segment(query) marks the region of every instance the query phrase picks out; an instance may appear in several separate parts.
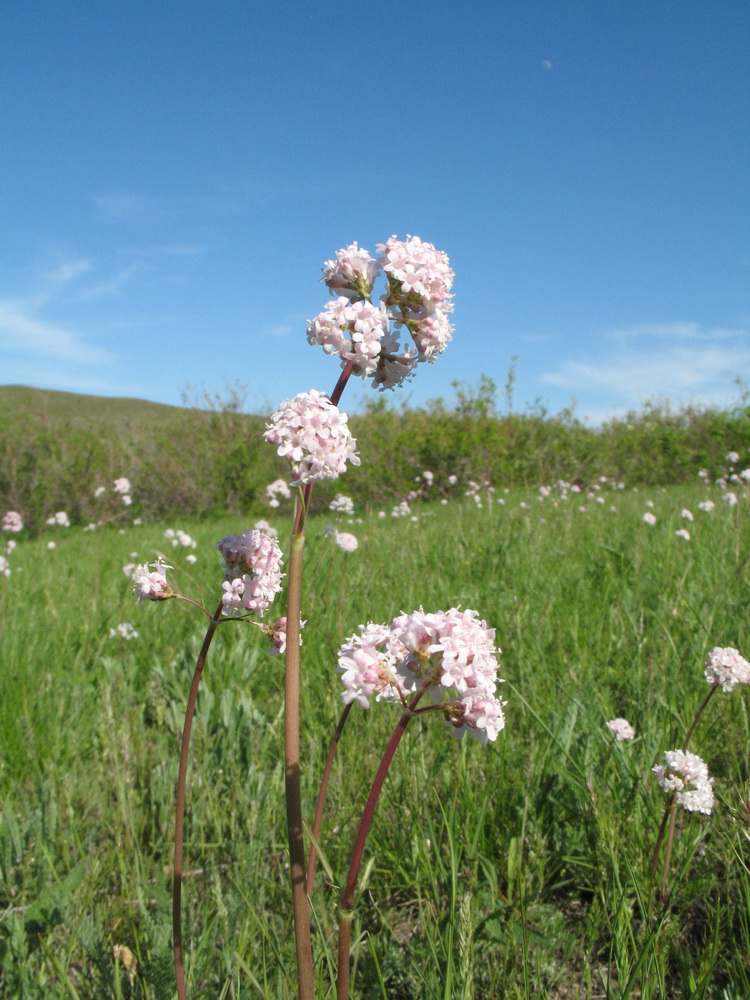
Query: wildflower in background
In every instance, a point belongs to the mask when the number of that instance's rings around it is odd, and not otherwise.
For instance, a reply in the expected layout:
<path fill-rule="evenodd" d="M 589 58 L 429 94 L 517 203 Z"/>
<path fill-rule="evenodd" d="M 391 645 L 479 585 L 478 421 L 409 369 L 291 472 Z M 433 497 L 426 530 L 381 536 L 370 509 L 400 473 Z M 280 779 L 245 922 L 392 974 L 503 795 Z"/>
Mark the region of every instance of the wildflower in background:
<path fill-rule="evenodd" d="M 675 531 L 675 535 L 687 541 L 691 541 L 691 536 L 687 529 L 679 529 Z"/>
<path fill-rule="evenodd" d="M 291 495 L 290 489 L 286 481 L 282 479 L 278 479 L 270 483 L 266 488 L 266 497 L 271 507 L 276 508 L 280 506 L 280 502 L 279 498 L 286 500 L 290 499 Z"/>
<path fill-rule="evenodd" d="M 735 451 L 732 450 L 727 453 L 726 458 L 727 463 L 731 465 L 736 465 L 739 461 L 739 454 Z"/>
<path fill-rule="evenodd" d="M 56 543 L 53 541 L 49 541 L 46 546 L 48 550 L 52 550 L 56 549 Z"/>
<path fill-rule="evenodd" d="M 261 519 L 254 524 L 254 528 L 265 533 L 271 537 L 277 537 L 278 533 L 276 529 L 271 526 L 267 520 Z"/>
<path fill-rule="evenodd" d="M 733 492 L 726 492 L 722 494 L 722 499 L 729 507 L 733 507 L 737 505 L 738 501 L 736 494 Z"/>
<path fill-rule="evenodd" d="M 337 668 L 345 685 L 341 700 L 346 704 L 356 700 L 363 708 L 369 707 L 369 697 L 374 694 L 380 699 L 404 701 L 409 693 L 425 690 L 433 703 L 440 706 L 446 720 L 458 737 L 468 732 L 483 744 L 495 739 L 504 725 L 503 702 L 496 698 L 494 693 L 501 680 L 498 676 L 497 650 L 494 645 L 495 632 L 471 610 L 453 609 L 428 615 L 422 610 L 395 618 L 390 626 L 371 624 L 360 626 L 360 634 L 351 637 L 340 649 Z"/>
<path fill-rule="evenodd" d="M 4 556 L 0 555 L 0 576 L 4 576 L 6 577 L 10 576 L 11 571 L 8 559 Z"/>
<path fill-rule="evenodd" d="M 358 540 L 355 535 L 348 532 L 340 532 L 336 531 L 334 537 L 334 539 L 337 546 L 346 552 L 354 552 L 358 547 Z"/>
<path fill-rule="evenodd" d="M 654 514 L 649 511 L 644 513 L 642 518 L 643 522 L 651 526 L 655 525 L 657 520 Z"/>
<path fill-rule="evenodd" d="M 731 692 L 737 684 L 750 684 L 750 663 L 733 647 L 715 647 L 708 654 L 705 663 L 705 677 L 710 685 L 720 685 L 724 692 Z"/>
<path fill-rule="evenodd" d="M 226 535 L 216 546 L 224 558 L 225 580 L 222 586 L 224 592 L 222 599 L 224 615 L 238 615 L 251 610 L 262 616 L 281 589 L 282 552 L 276 539 L 258 530 L 252 529 L 240 535 Z"/>
<path fill-rule="evenodd" d="M 422 478 L 428 486 L 432 485 L 434 481 L 434 475 L 430 470 L 425 470 L 422 474 Z"/>
<path fill-rule="evenodd" d="M 194 554 L 190 553 L 185 558 L 186 562 L 190 564 L 194 564 L 197 560 L 197 558 Z"/>
<path fill-rule="evenodd" d="M 653 501 L 649 499 L 644 502 L 646 507 L 653 509 L 654 507 L 654 503 Z"/>
<path fill-rule="evenodd" d="M 692 522 L 695 519 L 692 513 L 689 509 L 683 508 L 680 515 L 682 518 Z"/>
<path fill-rule="evenodd" d="M 114 492 L 124 496 L 131 493 L 131 483 L 126 477 L 122 477 L 115 480 L 113 486 Z"/>
<path fill-rule="evenodd" d="M 106 486 L 98 486 L 95 490 L 93 495 L 96 500 L 106 492 Z"/>
<path fill-rule="evenodd" d="M 137 566 L 134 572 L 134 592 L 139 602 L 146 600 L 160 601 L 168 599 L 174 596 L 173 592 L 166 579 L 165 572 L 172 567 L 158 560 L 151 564 L 151 572 L 147 563 Z"/>
<path fill-rule="evenodd" d="M 617 718 L 606 722 L 607 726 L 618 741 L 631 740 L 635 738 L 635 731 L 631 724 L 624 718 Z"/>
<path fill-rule="evenodd" d="M 712 811 L 714 798 L 712 785 L 714 780 L 709 776 L 707 765 L 700 757 L 689 752 L 680 749 L 665 752 L 664 756 L 665 764 L 654 766 L 653 771 L 661 788 L 667 793 L 676 793 L 676 802 L 689 811 L 696 811 L 709 815 Z"/>
<path fill-rule="evenodd" d="M 448 476 L 448 484 L 451 485 L 456 485 L 458 481 L 458 477 L 456 475 L 452 474 Z"/>
<path fill-rule="evenodd" d="M 265 439 L 277 446 L 277 453 L 290 461 L 292 468 L 292 479 L 294 483 L 304 484 L 326 479 L 334 480 L 345 471 L 347 461 L 354 465 L 360 465 L 360 460 L 355 451 L 356 443 L 349 430 L 347 416 L 331 403 L 325 395 L 316 389 L 283 402 L 278 410 L 273 414 L 264 434 Z"/>
<path fill-rule="evenodd" d="M 2 524 L 2 530 L 11 533 L 19 533 L 23 528 L 23 521 L 21 515 L 15 511 L 9 510 L 4 514 Z"/>
<path fill-rule="evenodd" d="M 350 515 L 354 513 L 354 504 L 352 498 L 339 493 L 329 505 L 329 510 L 338 513 Z"/>
<path fill-rule="evenodd" d="M 709 499 L 698 504 L 698 507 L 701 511 L 709 513 L 715 509 L 715 503 Z"/>
<path fill-rule="evenodd" d="M 63 511 L 59 511 L 45 521 L 48 526 L 53 526 L 70 527 L 70 521 L 67 513 Z"/>
<path fill-rule="evenodd" d="M 110 628 L 109 633 L 109 638 L 120 638 L 127 640 L 138 638 L 138 633 L 132 625 L 128 622 L 124 622 L 117 625 L 116 628 Z"/>

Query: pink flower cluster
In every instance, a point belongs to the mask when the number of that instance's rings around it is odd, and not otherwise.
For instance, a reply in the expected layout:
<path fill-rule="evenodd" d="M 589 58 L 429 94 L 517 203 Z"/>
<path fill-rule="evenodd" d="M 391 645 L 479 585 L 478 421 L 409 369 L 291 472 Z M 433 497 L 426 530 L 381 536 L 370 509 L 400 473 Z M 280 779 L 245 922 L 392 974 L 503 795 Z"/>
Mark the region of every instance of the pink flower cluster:
<path fill-rule="evenodd" d="M 277 454 L 289 460 L 292 466 L 292 479 L 294 483 L 304 484 L 326 479 L 334 480 L 345 471 L 347 461 L 354 465 L 359 465 L 360 461 L 355 451 L 356 443 L 349 430 L 346 414 L 338 410 L 323 393 L 316 389 L 283 402 L 278 411 L 273 414 L 264 434 L 266 440 L 277 446 Z"/>
<path fill-rule="evenodd" d="M 224 536 L 216 547 L 223 556 L 226 579 L 222 585 L 224 592 L 222 597 L 224 615 L 239 615 L 249 611 L 257 612 L 261 617 L 281 589 L 281 571 L 282 555 L 280 547 L 276 539 L 259 530 L 251 529 L 241 534 Z"/>
<path fill-rule="evenodd" d="M 308 343 L 321 345 L 327 354 L 337 354 L 344 364 L 351 361 L 354 373 L 364 378 L 372 377 L 372 384 L 382 389 L 395 387 L 411 376 L 418 362 L 433 362 L 451 339 L 453 329 L 448 316 L 453 310 L 451 288 L 454 276 L 446 254 L 415 236 L 402 241 L 394 236 L 376 248 L 382 255 L 375 260 L 355 243 L 337 252 L 337 259 L 327 261 L 323 269 L 323 279 L 330 291 L 338 296 L 308 325 Z M 387 279 L 387 289 L 376 306 L 371 300 L 374 282 L 381 271 Z M 407 335 L 402 347 L 402 333 Z"/>
<path fill-rule="evenodd" d="M 713 779 L 709 777 L 707 765 L 700 757 L 689 752 L 680 749 L 665 752 L 664 757 L 665 763 L 654 766 L 653 770 L 659 784 L 665 792 L 676 793 L 676 802 L 689 811 L 698 811 L 707 815 L 711 814 L 714 800 L 713 789 Z"/>
<path fill-rule="evenodd" d="M 13 533 L 20 532 L 23 528 L 23 521 L 21 516 L 18 512 L 9 510 L 4 514 L 2 522 L 2 530 L 6 532 Z"/>
<path fill-rule="evenodd" d="M 731 647 L 716 647 L 708 653 L 705 663 L 705 677 L 710 685 L 721 685 L 723 692 L 731 692 L 737 684 L 750 684 L 750 663 L 740 655 L 739 651 Z"/>
<path fill-rule="evenodd" d="M 617 718 L 606 722 L 607 726 L 618 741 L 631 740 L 635 738 L 635 732 L 631 724 L 625 718 Z"/>
<path fill-rule="evenodd" d="M 351 637 L 339 650 L 337 667 L 344 685 L 342 699 L 345 705 L 356 700 L 363 708 L 369 707 L 369 697 L 374 694 L 377 699 L 405 702 L 409 694 L 425 691 L 434 704 L 440 704 L 445 718 L 459 737 L 468 732 L 484 745 L 489 740 L 494 741 L 505 723 L 502 709 L 505 703 L 494 696 L 497 685 L 502 682 L 498 675 L 497 650 L 494 645 L 495 632 L 471 610 L 462 611 L 454 607 L 446 612 L 427 613 L 420 611 L 395 618 L 389 626 L 370 623 L 360 627 L 360 634 Z"/>
<path fill-rule="evenodd" d="M 156 601 L 165 600 L 173 596 L 173 592 L 166 579 L 165 571 L 173 568 L 159 560 L 151 564 L 151 572 L 148 564 L 138 565 L 133 574 L 134 584 L 134 593 L 139 601 L 148 600 Z"/>

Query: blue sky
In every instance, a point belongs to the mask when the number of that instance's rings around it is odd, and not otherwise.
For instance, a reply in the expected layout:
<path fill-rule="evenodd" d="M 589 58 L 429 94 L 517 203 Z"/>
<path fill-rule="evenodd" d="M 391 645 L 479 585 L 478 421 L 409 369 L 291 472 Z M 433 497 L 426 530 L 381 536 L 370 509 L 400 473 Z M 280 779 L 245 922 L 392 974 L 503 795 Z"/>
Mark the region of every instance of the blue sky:
<path fill-rule="evenodd" d="M 502 385 L 516 357 L 515 408 L 539 401 L 553 413 L 574 403 L 579 416 L 594 422 L 654 399 L 728 406 L 738 398 L 737 378 L 750 383 L 750 6 L 743 0 L 633 0 L 406 2 L 367 5 L 184 0 L 114 3 L 7 0 L 0 9 L 0 130 L 4 152 L 0 183 L 0 382 L 179 403 L 186 385 L 221 395 L 227 382 L 247 385 L 247 409 L 266 410 L 304 389 L 332 390 L 338 363 L 306 343 L 305 325 L 328 301 L 319 267 L 354 239 L 371 251 L 391 235 L 417 234 L 448 253 L 456 273 L 453 344 L 392 398 L 418 404 L 439 395 L 451 401 L 453 380 L 474 384 L 483 372 Z M 374 389 L 358 381 L 341 404 L 350 409 Z"/>

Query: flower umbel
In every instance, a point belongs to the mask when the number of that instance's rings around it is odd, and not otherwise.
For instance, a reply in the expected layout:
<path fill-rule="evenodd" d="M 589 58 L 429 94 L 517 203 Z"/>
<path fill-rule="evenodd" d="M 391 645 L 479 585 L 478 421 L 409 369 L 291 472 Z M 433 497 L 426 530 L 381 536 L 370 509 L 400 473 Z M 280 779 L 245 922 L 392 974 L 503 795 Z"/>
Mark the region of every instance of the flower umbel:
<path fill-rule="evenodd" d="M 148 564 L 138 565 L 134 573 L 133 578 L 135 583 L 134 592 L 139 601 L 148 600 L 158 601 L 168 599 L 175 596 L 166 579 L 165 571 L 174 568 L 158 560 L 151 564 L 151 572 Z"/>
<path fill-rule="evenodd" d="M 339 410 L 321 391 L 311 390 L 283 402 L 278 411 L 273 414 L 264 434 L 266 440 L 277 446 L 277 453 L 290 461 L 292 468 L 291 478 L 294 483 L 305 484 L 327 479 L 334 480 L 345 471 L 347 461 L 354 465 L 359 465 L 360 461 L 355 451 L 356 443 L 349 430 L 347 415 Z"/>
<path fill-rule="evenodd" d="M 430 614 L 420 611 L 397 617 L 390 626 L 371 624 L 360 627 L 360 635 L 351 637 L 340 649 L 338 667 L 345 689 L 341 697 L 345 704 L 355 700 L 364 708 L 369 707 L 369 696 L 375 694 L 380 699 L 405 701 L 408 694 L 424 690 L 434 705 L 441 705 L 445 717 L 458 737 L 468 732 L 483 744 L 496 738 L 504 723 L 502 709 L 505 703 L 495 697 L 496 686 L 500 682 L 493 630 L 472 611 L 455 609 Z"/>
<path fill-rule="evenodd" d="M 713 806 L 713 780 L 709 775 L 707 766 L 700 756 L 679 749 L 665 752 L 664 756 L 665 764 L 654 766 L 653 770 L 659 784 L 665 792 L 676 793 L 676 802 L 689 811 L 698 811 L 707 815 L 711 814 Z"/>
<path fill-rule="evenodd" d="M 375 260 L 355 243 L 337 252 L 337 260 L 326 261 L 323 278 L 330 291 L 339 295 L 308 325 L 308 341 L 323 347 L 326 353 L 339 355 L 343 364 L 352 363 L 354 373 L 364 378 L 372 377 L 372 384 L 382 389 L 395 387 L 413 375 L 417 362 L 433 362 L 451 340 L 452 328 L 450 321 L 453 273 L 446 254 L 418 237 L 408 237 L 403 242 L 395 236 L 378 246 L 381 256 Z M 378 305 L 372 302 L 373 283 L 381 270 L 387 281 L 387 288 Z"/>
<path fill-rule="evenodd" d="M 216 546 L 224 558 L 225 581 L 222 585 L 224 592 L 222 599 L 224 615 L 239 615 L 249 611 L 257 612 L 261 617 L 281 589 L 281 575 L 282 552 L 276 539 L 262 531 L 251 529 L 239 535 L 226 535 Z"/>
<path fill-rule="evenodd" d="M 705 677 L 710 685 L 720 685 L 724 692 L 731 692 L 737 684 L 750 684 L 750 663 L 740 655 L 739 651 L 731 647 L 716 647 L 708 653 L 705 663 Z"/>

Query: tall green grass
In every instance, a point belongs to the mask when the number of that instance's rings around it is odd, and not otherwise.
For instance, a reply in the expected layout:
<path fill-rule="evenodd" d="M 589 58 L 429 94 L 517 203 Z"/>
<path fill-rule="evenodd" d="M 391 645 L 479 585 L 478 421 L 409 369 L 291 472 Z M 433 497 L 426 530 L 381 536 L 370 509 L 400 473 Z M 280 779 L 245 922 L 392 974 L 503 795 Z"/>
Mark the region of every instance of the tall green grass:
<path fill-rule="evenodd" d="M 398 751 L 369 839 L 354 928 L 354 997 L 370 1000 L 612 997 L 741 999 L 750 995 L 749 690 L 716 694 L 691 743 L 717 778 L 714 816 L 679 815 L 668 902 L 650 898 L 648 867 L 665 800 L 650 772 L 664 750 L 679 746 L 706 689 L 702 661 L 714 644 L 750 650 L 747 498 L 706 515 L 696 509 L 706 490 L 687 486 L 651 491 L 605 491 L 605 502 L 536 500 L 529 490 L 414 508 L 419 520 L 363 515 L 358 552 L 346 555 L 318 532 L 325 520 L 313 519 L 306 544 L 303 607 L 303 792 L 309 816 L 340 703 L 334 656 L 339 643 L 365 621 L 389 621 L 402 611 L 473 607 L 498 630 L 508 727 L 489 748 L 455 738 L 437 718 L 415 721 Z M 174 559 L 173 586 L 214 606 L 222 583 L 215 541 L 247 523 L 219 518 L 86 533 L 74 529 L 23 540 L 12 555 L 0 642 L 0 998 L 173 998 L 170 896 L 171 828 L 180 731 L 191 671 L 205 626 L 199 612 L 177 602 L 136 607 L 122 565 L 164 554 Z M 286 865 L 281 728 L 283 667 L 253 626 L 228 622 L 218 630 L 199 697 L 189 772 L 184 921 L 190 995 L 195 998 L 293 997 L 295 988 Z M 362 808 L 398 709 L 377 704 L 351 714 L 336 761 L 320 843 L 323 856 L 314 901 L 317 994 L 330 997 L 335 955 L 336 904 Z M 193 567 L 163 538 L 165 526 L 185 528 L 199 542 Z M 614 743 L 604 722 L 625 715 L 638 731 L 634 743 Z M 130 947 L 139 965 L 132 985 L 112 949 Z M 109 638 L 109 628 L 130 621 L 140 634 L 132 641 Z M 657 525 L 643 524 L 644 499 L 653 499 Z M 673 533 L 686 525 L 693 536 L 687 543 Z M 679 517 L 684 506 L 696 515 L 691 525 Z M 284 548 L 289 528 L 279 519 Z"/>

